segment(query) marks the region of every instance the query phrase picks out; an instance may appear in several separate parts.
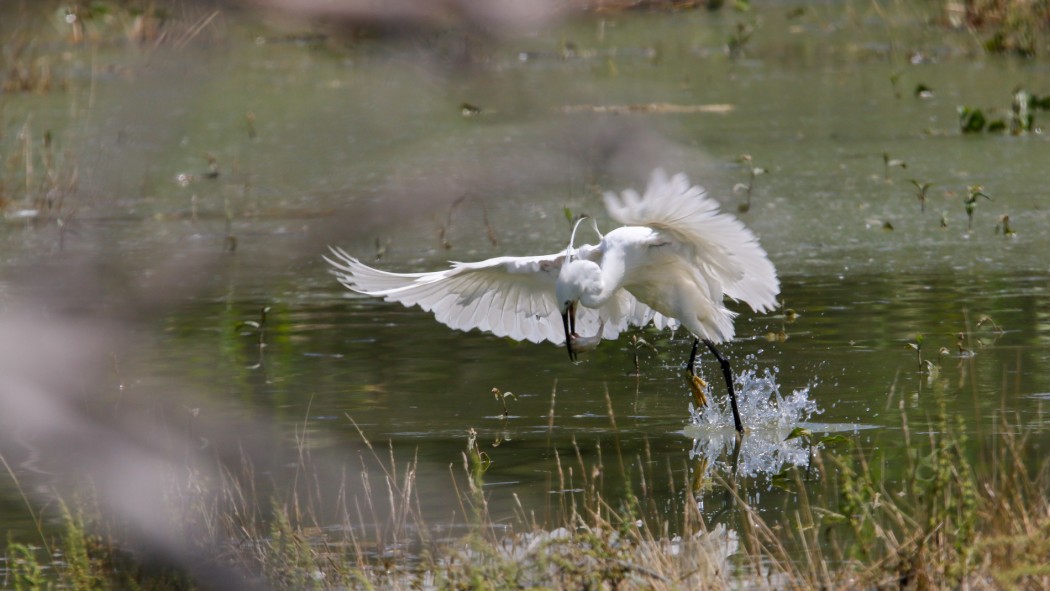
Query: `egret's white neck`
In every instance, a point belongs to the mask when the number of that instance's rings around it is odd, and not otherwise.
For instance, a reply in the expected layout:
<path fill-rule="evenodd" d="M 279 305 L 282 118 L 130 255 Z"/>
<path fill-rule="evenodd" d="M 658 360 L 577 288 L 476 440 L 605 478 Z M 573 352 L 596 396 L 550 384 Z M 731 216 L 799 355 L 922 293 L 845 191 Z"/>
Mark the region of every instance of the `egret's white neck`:
<path fill-rule="evenodd" d="M 622 258 L 603 256 L 600 265 L 592 261 L 577 259 L 565 262 L 559 274 L 557 289 L 559 300 L 577 300 L 584 306 L 590 308 L 599 308 L 612 298 L 623 282 L 624 268 Z"/>
<path fill-rule="evenodd" d="M 623 258 L 612 253 L 605 252 L 598 267 L 600 271 L 599 291 L 588 299 L 581 298 L 581 304 L 593 308 L 597 308 L 607 303 L 623 285 L 625 270 Z"/>

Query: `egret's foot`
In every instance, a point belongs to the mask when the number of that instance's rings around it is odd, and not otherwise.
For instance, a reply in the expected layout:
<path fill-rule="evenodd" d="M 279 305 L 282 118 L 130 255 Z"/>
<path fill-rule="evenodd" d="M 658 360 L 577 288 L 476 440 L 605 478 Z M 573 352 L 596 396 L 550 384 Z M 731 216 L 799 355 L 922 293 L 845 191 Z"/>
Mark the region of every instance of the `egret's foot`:
<path fill-rule="evenodd" d="M 698 409 L 707 406 L 707 400 L 704 390 L 707 386 L 706 382 L 698 376 L 690 373 L 688 376 L 691 390 Z"/>

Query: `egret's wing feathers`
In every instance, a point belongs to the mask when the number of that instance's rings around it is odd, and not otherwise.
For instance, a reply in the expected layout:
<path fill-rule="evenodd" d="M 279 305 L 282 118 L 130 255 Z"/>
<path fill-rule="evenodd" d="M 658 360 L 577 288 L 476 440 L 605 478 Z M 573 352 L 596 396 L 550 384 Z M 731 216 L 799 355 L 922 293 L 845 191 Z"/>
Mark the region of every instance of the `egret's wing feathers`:
<path fill-rule="evenodd" d="M 564 254 L 526 257 L 500 257 L 474 263 L 454 263 L 448 270 L 425 273 L 392 273 L 372 268 L 341 250 L 332 248 L 332 258 L 326 257 L 339 281 L 350 290 L 410 306 L 415 305 L 433 313 L 437 320 L 455 329 L 468 330 L 475 328 L 517 340 L 564 342 L 560 313 L 554 297 L 554 285 Z"/>
<path fill-rule="evenodd" d="M 702 269 L 715 286 L 731 298 L 747 302 L 755 311 L 766 311 L 775 308 L 779 285 L 775 269 L 753 233 L 732 215 L 719 212 L 718 203 L 709 197 L 701 187 L 691 185 L 685 175 L 677 174 L 669 178 L 663 170 L 655 169 L 643 196 L 632 190 L 626 190 L 620 195 L 610 192 L 605 193 L 604 199 L 609 215 L 623 224 L 646 226 L 662 231 L 679 245 L 691 262 Z"/>
<path fill-rule="evenodd" d="M 372 268 L 340 249 L 332 248 L 332 258 L 325 257 L 339 281 L 350 290 L 410 306 L 415 305 L 433 313 L 437 320 L 452 328 L 467 331 L 475 328 L 501 336 L 538 343 L 545 340 L 557 344 L 565 343 L 559 305 L 555 300 L 555 284 L 565 253 L 525 257 L 499 257 L 472 263 L 455 262 L 448 270 L 425 273 L 392 273 Z M 578 333 L 588 336 L 595 334 L 604 320 L 604 338 L 614 339 L 629 325 L 642 326 L 660 316 L 625 291 L 597 310 L 578 307 L 576 323 Z"/>

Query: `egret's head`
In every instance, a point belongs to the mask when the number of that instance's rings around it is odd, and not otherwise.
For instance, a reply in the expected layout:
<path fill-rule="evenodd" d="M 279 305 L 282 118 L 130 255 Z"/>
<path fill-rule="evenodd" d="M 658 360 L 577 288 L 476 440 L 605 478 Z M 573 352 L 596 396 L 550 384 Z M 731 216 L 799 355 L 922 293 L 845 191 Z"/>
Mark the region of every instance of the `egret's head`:
<path fill-rule="evenodd" d="M 582 222 L 589 219 L 600 240 L 604 237 L 598 229 L 597 223 L 595 219 L 586 214 L 581 214 L 575 218 L 569 244 L 566 253 L 567 260 L 572 260 L 577 254 L 574 244 L 577 231 Z"/>
<path fill-rule="evenodd" d="M 575 221 L 563 263 L 556 284 L 556 297 L 563 320 L 566 346 L 571 360 L 575 361 L 577 356 L 572 344 L 573 339 L 576 335 L 575 328 L 575 319 L 576 309 L 581 299 L 586 303 L 601 292 L 601 269 L 595 262 L 578 259 L 574 243 L 577 230 L 582 222 L 589 219 L 601 239 L 601 234 L 594 219 L 582 213 Z"/>

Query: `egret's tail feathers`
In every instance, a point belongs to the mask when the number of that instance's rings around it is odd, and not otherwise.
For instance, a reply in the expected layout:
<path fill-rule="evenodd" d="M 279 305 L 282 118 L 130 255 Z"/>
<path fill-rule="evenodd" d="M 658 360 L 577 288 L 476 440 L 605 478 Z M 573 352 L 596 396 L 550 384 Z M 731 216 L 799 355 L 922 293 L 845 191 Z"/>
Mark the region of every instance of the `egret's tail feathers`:
<path fill-rule="evenodd" d="M 653 172 L 644 195 L 640 196 L 633 190 L 627 190 L 618 195 L 612 192 L 605 193 L 604 199 L 609 215 L 623 224 L 647 226 L 667 233 L 686 248 L 689 256 L 697 266 L 709 272 L 711 280 L 717 281 L 725 295 L 748 304 L 757 312 L 775 309 L 780 288 L 775 269 L 753 233 L 737 217 L 719 211 L 719 204 L 708 196 L 703 187 L 692 185 L 683 173 L 669 177 L 662 169 L 656 168 Z"/>

